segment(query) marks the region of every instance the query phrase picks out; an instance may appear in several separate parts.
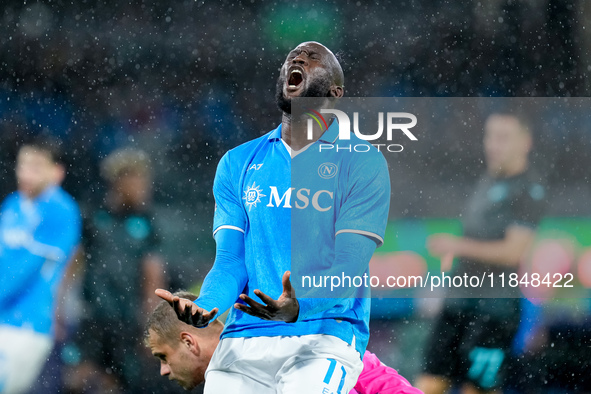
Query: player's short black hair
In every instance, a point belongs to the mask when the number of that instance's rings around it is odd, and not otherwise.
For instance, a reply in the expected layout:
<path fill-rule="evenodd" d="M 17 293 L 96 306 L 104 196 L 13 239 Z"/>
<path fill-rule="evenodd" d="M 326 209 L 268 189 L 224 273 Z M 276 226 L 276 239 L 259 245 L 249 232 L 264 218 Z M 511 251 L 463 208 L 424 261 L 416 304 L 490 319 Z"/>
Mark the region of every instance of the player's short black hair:
<path fill-rule="evenodd" d="M 348 64 L 347 65 L 346 53 L 342 50 L 338 50 L 338 51 L 334 53 L 335 58 L 340 67 L 340 72 L 341 84 L 343 88 L 344 86 L 344 73 L 343 68 L 347 66 Z"/>
<path fill-rule="evenodd" d="M 334 84 L 335 82 L 339 87 L 344 87 L 345 78 L 344 80 L 344 74 L 341 62 L 342 58 L 342 52 L 333 53 L 334 58 L 335 59 L 331 60 L 332 66 L 332 70 L 331 70 Z M 331 50 L 327 48 L 329 52 L 333 52 Z"/>
<path fill-rule="evenodd" d="M 23 141 L 18 150 L 27 147 L 47 154 L 52 162 L 56 164 L 64 164 L 64 158 L 63 145 L 62 141 L 55 137 L 50 135 L 40 134 L 29 138 Z"/>
<path fill-rule="evenodd" d="M 156 307 L 148 318 L 145 328 L 144 334 L 146 339 L 149 337 L 149 330 L 153 331 L 163 340 L 169 343 L 174 343 L 174 340 L 186 325 L 187 324 L 179 320 L 174 310 L 167 301 L 162 300 Z M 173 293 L 173 295 L 193 301 L 198 298 L 195 294 L 182 290 Z"/>

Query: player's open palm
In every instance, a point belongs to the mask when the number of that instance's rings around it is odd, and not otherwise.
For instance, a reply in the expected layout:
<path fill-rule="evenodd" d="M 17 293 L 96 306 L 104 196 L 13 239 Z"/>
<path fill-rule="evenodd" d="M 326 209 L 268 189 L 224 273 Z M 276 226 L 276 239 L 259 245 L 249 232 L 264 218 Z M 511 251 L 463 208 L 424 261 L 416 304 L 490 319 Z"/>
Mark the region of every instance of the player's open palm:
<path fill-rule="evenodd" d="M 162 289 L 155 290 L 155 294 L 170 304 L 175 311 L 179 320 L 198 328 L 205 327 L 215 316 L 218 311 L 218 308 L 214 308 L 209 312 L 199 307 L 191 301 L 187 299 L 175 296 L 169 291 Z"/>
<path fill-rule="evenodd" d="M 266 320 L 290 322 L 296 322 L 299 312 L 299 304 L 295 296 L 290 280 L 290 271 L 286 271 L 282 279 L 283 291 L 280 297 L 276 300 L 265 294 L 259 290 L 254 290 L 254 292 L 266 305 L 258 303 L 245 294 L 240 294 L 240 299 L 244 301 L 247 305 L 236 303 L 233 307 L 250 315 Z"/>

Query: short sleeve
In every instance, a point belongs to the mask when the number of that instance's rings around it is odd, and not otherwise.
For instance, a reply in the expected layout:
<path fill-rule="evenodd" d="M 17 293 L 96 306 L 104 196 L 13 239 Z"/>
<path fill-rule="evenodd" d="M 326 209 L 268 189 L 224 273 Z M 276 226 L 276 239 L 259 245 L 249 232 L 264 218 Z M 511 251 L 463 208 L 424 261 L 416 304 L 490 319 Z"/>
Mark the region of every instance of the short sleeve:
<path fill-rule="evenodd" d="M 374 239 L 378 246 L 382 245 L 388 217 L 390 198 L 390 180 L 386 161 L 381 153 L 375 152 L 353 164 L 348 173 L 346 197 L 342 203 L 337 217 L 335 229 L 337 235 L 345 232 L 362 234 Z"/>
<path fill-rule="evenodd" d="M 223 228 L 238 230 L 244 233 L 246 224 L 246 217 L 240 194 L 239 177 L 237 171 L 233 172 L 230 157 L 230 152 L 228 152 L 222 158 L 218 166 L 214 181 L 213 190 L 215 201 L 215 208 L 213 226 L 213 234 Z"/>
<path fill-rule="evenodd" d="M 512 219 L 510 225 L 515 225 L 535 229 L 541 220 L 546 208 L 546 190 L 540 183 L 529 183 L 511 203 L 511 207 Z"/>
<path fill-rule="evenodd" d="M 80 212 L 74 201 L 57 206 L 53 206 L 45 212 L 43 219 L 34 234 L 34 243 L 28 248 L 33 250 L 38 254 L 53 259 L 61 261 L 67 261 L 80 241 L 82 230 Z M 60 251 L 55 258 L 51 258 L 53 248 Z"/>

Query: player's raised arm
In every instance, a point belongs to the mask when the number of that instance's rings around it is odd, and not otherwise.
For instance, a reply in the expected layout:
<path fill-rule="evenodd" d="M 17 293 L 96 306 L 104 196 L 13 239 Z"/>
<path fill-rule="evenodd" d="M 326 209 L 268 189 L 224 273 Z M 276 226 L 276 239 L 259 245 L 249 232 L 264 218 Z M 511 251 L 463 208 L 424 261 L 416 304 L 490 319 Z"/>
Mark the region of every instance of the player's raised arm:
<path fill-rule="evenodd" d="M 174 296 L 170 292 L 160 289 L 156 290 L 157 295 L 168 302 L 174 309 L 181 321 L 196 327 L 204 327 L 215 318 L 218 312 L 227 310 L 236 300 L 246 285 L 247 275 L 244 263 L 244 240 L 241 232 L 231 229 L 221 229 L 215 234 L 216 246 L 216 258 L 212 268 L 204 280 L 199 297 L 195 302 Z"/>

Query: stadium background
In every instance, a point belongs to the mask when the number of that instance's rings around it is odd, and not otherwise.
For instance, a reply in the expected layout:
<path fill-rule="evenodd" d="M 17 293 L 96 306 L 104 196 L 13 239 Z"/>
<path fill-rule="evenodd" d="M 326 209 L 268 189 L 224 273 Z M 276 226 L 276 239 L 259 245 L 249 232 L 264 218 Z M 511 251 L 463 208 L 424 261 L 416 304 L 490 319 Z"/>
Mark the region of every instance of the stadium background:
<path fill-rule="evenodd" d="M 116 148 L 130 146 L 143 148 L 151 156 L 155 173 L 155 206 L 172 288 L 190 288 L 197 285 L 209 269 L 215 252 L 210 233 L 213 204 L 211 190 L 216 164 L 226 150 L 273 129 L 280 117 L 273 98 L 278 69 L 288 50 L 304 40 L 318 40 L 339 53 L 344 68 L 347 96 L 412 96 L 416 97 L 491 96 L 499 97 L 562 96 L 588 96 L 591 89 L 591 5 L 584 1 L 532 0 L 441 2 L 412 0 L 403 2 L 333 1 L 319 3 L 310 1 L 269 2 L 255 1 L 52 1 L 28 2 L 6 0 L 0 8 L 0 193 L 3 197 L 15 188 L 13 170 L 16 148 L 25 136 L 40 133 L 54 134 L 65 142 L 69 171 L 65 187 L 82 206 L 92 207 L 101 201 L 105 187 L 99 176 L 98 162 Z M 393 179 L 393 189 L 405 190 L 392 205 L 389 219 L 424 224 L 436 218 L 457 219 L 465 197 L 482 171 L 482 129 L 461 133 L 443 129 L 431 131 L 432 147 L 418 155 L 406 154 L 399 158 L 405 169 Z M 591 216 L 589 173 L 591 166 L 591 122 L 574 125 L 564 122 L 547 122 L 550 126 L 537 131 L 534 161 L 542 170 L 549 189 L 549 217 L 577 220 L 580 225 L 569 228 L 581 239 L 579 247 L 589 246 L 589 227 L 584 221 Z M 429 330 L 431 318 L 422 300 L 390 300 L 373 315 L 370 349 L 411 379 L 419 369 L 421 341 Z M 588 321 L 588 299 L 569 302 L 569 317 L 576 321 Z M 551 318 L 564 310 L 563 305 L 550 311 Z M 436 203 L 426 196 L 438 196 Z"/>

